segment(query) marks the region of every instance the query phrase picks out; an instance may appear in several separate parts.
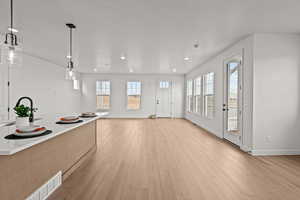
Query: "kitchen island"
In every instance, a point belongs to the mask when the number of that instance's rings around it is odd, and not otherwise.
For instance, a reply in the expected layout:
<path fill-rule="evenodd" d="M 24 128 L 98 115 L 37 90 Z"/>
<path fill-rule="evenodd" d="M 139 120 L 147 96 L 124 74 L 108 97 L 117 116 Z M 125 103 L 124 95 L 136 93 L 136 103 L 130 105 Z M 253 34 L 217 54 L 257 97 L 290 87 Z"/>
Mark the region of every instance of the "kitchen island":
<path fill-rule="evenodd" d="M 107 113 L 98 113 L 97 117 L 91 118 L 82 118 L 83 122 L 74 124 L 65 124 L 63 125 L 54 123 L 59 120 L 59 116 L 49 116 L 35 122 L 35 124 L 42 125 L 53 132 L 47 135 L 34 138 L 29 138 L 18 140 L 7 140 L 4 137 L 15 132 L 16 126 L 2 127 L 0 129 L 0 198 L 4 200 L 21 200 L 27 198 L 49 180 L 58 173 L 62 173 L 62 180 L 66 179 L 74 170 L 96 150 L 97 146 L 97 120 L 104 117 Z"/>

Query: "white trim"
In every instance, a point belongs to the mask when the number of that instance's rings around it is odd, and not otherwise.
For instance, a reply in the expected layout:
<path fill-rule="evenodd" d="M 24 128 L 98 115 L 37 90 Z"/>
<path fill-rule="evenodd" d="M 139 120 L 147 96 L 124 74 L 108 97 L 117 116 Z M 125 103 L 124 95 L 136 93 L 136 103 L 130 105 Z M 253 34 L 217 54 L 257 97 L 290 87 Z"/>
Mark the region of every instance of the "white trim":
<path fill-rule="evenodd" d="M 133 112 L 136 111 L 140 111 L 142 108 L 142 98 L 143 86 L 143 82 L 139 80 L 126 80 L 126 86 L 125 84 L 126 91 L 125 93 L 126 97 L 126 111 L 132 112 L 133 110 Z M 128 82 L 139 82 L 140 84 L 140 95 L 128 95 Z M 130 96 L 140 96 L 140 101 L 139 108 L 137 109 L 132 109 L 128 108 L 128 97 Z"/>
<path fill-rule="evenodd" d="M 56 175 L 51 178 L 43 185 L 27 198 L 25 199 L 28 200 L 35 200 L 37 199 L 42 200 L 46 200 L 57 188 L 61 186 L 62 182 L 62 173 L 60 170 Z"/>
<path fill-rule="evenodd" d="M 174 117 L 173 102 L 173 84 L 174 84 L 172 80 L 168 79 L 158 79 L 156 80 L 155 89 L 155 113 L 156 117 L 163 117 L 172 118 Z M 170 114 L 166 116 L 159 115 L 158 110 L 158 103 L 157 105 L 159 95 L 158 94 L 158 93 L 160 89 L 168 89 L 169 91 L 169 100 Z M 160 85 L 161 82 L 168 82 L 169 86 L 168 88 L 161 88 Z"/>
<path fill-rule="evenodd" d="M 213 130 L 208 127 L 206 127 L 202 125 L 200 125 L 200 123 L 196 120 L 192 118 L 191 118 L 185 114 L 183 118 L 197 126 L 203 129 L 210 134 L 211 134 L 218 137 L 218 138 L 223 139 L 223 133 L 222 135 L 218 135 L 217 132 L 218 131 Z M 206 119 L 209 120 L 211 119 Z M 192 112 L 191 114 L 193 114 Z"/>
<path fill-rule="evenodd" d="M 95 90 L 96 94 L 96 110 L 99 111 L 110 111 L 111 107 L 112 107 L 111 103 L 111 99 L 112 89 L 111 90 L 112 85 L 111 80 L 110 80 L 104 79 L 106 80 L 96 80 L 95 86 L 96 84 L 96 92 Z M 109 95 L 106 95 L 110 97 L 109 98 L 109 108 L 107 109 L 98 108 L 97 105 L 97 96 L 105 96 L 105 95 L 97 95 L 97 82 L 109 82 Z M 101 89 L 102 91 L 102 88 Z"/>
<path fill-rule="evenodd" d="M 263 156 L 280 155 L 300 155 L 300 149 L 255 149 L 251 151 L 251 155 L 256 156 Z"/>
<path fill-rule="evenodd" d="M 203 83 L 202 90 L 202 99 L 203 105 L 202 116 L 207 119 L 213 119 L 215 118 L 216 102 L 216 87 L 215 89 L 216 76 L 215 72 L 209 72 L 203 75 L 202 76 Z M 213 90 L 213 94 L 206 94 L 207 87 L 208 85 L 206 81 L 207 81 L 207 76 L 211 75 L 212 73 L 213 81 L 212 79 Z M 206 97 L 209 97 L 207 96 L 212 96 L 213 98 L 213 111 L 212 116 L 208 116 L 208 112 L 207 101 Z"/>
<path fill-rule="evenodd" d="M 125 119 L 138 118 L 145 119 L 149 118 L 150 115 L 153 115 L 153 113 L 145 114 L 138 114 L 132 113 L 134 114 L 111 114 L 105 117 L 106 118 L 127 118 Z M 175 113 L 174 116 L 171 117 L 176 118 L 184 118 L 183 115 L 184 114 L 179 113 Z"/>
<path fill-rule="evenodd" d="M 241 145 L 240 148 L 242 151 L 250 153 L 251 151 L 251 147 L 245 146 L 246 145 Z"/>
<path fill-rule="evenodd" d="M 243 71 L 243 64 L 244 60 L 243 55 L 243 50 L 239 53 L 237 53 L 223 60 L 223 109 L 227 109 L 227 111 L 223 111 L 223 137 L 227 140 L 237 145 L 243 150 L 242 147 L 243 143 L 243 116 L 244 104 L 243 106 L 244 87 L 243 80 L 244 82 Z M 240 63 L 238 65 L 238 120 L 239 134 L 237 135 L 231 133 L 231 132 L 227 130 L 228 116 L 228 99 L 229 81 L 230 81 L 228 77 L 229 76 L 228 71 L 228 64 L 232 62 Z"/>

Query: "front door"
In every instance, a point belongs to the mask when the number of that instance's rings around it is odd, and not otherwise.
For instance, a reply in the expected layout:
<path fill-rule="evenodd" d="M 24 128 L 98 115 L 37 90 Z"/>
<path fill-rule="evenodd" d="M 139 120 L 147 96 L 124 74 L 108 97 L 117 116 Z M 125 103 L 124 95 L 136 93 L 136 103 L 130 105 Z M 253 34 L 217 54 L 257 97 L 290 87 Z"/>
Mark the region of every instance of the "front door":
<path fill-rule="evenodd" d="M 171 117 L 171 102 L 172 82 L 170 81 L 159 81 L 158 84 L 156 98 L 156 116 L 159 117 Z"/>
<path fill-rule="evenodd" d="M 238 56 L 225 60 L 224 65 L 224 99 L 223 104 L 224 134 L 224 138 L 237 145 L 241 147 L 242 141 L 242 88 L 242 56 Z"/>

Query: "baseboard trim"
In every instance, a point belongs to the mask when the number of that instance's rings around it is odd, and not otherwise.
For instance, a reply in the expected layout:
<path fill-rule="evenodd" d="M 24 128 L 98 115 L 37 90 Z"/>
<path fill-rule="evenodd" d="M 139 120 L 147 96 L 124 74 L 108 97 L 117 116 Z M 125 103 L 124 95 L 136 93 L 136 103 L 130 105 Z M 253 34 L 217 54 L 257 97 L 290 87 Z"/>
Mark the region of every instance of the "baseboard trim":
<path fill-rule="evenodd" d="M 223 135 L 221 136 L 216 134 L 212 131 L 211 131 L 204 127 L 198 124 L 195 120 L 191 119 L 187 116 L 185 116 L 184 119 L 190 122 L 191 123 L 192 123 L 201 129 L 202 129 L 212 135 L 222 140 L 226 141 L 228 140 L 224 139 Z M 240 150 L 247 153 L 250 153 L 251 150 L 252 149 L 246 146 L 242 145 L 240 146 L 236 146 L 239 147 Z M 229 140 L 228 142 L 230 142 Z"/>
<path fill-rule="evenodd" d="M 150 118 L 145 116 L 143 117 L 134 117 L 136 116 L 128 117 L 119 117 L 115 116 L 109 117 L 109 116 L 101 119 L 152 119 Z M 182 117 L 165 117 L 168 119 L 185 119 Z M 153 118 L 156 119 L 164 119 L 164 117 L 156 117 L 158 118 Z"/>
<path fill-rule="evenodd" d="M 150 115 L 154 115 L 152 114 L 134 114 L 136 113 L 128 114 L 111 114 L 113 113 L 109 114 L 104 118 L 109 118 L 114 119 L 112 118 L 120 119 L 118 118 L 131 119 L 137 119 L 141 118 L 142 119 L 149 118 Z M 180 114 L 178 113 L 176 114 L 172 117 L 170 118 L 184 118 L 183 114 Z"/>
<path fill-rule="evenodd" d="M 300 155 L 300 149 L 256 149 L 251 151 L 251 155 L 256 156 L 271 156 L 288 155 Z"/>
<path fill-rule="evenodd" d="M 251 152 L 251 148 L 247 146 L 243 145 L 241 145 L 240 149 L 244 151 L 245 152 L 250 153 Z"/>
<path fill-rule="evenodd" d="M 185 116 L 183 119 L 184 119 L 197 126 L 207 132 L 213 135 L 214 136 L 218 137 L 216 138 L 224 139 L 223 136 L 219 135 L 214 133 L 214 131 L 212 131 L 207 128 L 200 125 L 196 121 Z"/>

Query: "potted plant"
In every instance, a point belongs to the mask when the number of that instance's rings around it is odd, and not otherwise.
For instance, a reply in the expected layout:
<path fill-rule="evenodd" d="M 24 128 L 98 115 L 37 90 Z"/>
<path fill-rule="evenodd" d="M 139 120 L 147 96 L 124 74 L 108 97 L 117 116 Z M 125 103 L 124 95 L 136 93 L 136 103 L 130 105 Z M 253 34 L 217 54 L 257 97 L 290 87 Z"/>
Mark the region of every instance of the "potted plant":
<path fill-rule="evenodd" d="M 22 104 L 21 105 L 14 107 L 15 114 L 17 115 L 16 118 L 16 126 L 19 127 L 28 126 L 30 125 L 29 120 L 30 112 L 34 112 L 37 110 L 35 109 L 34 109 L 31 111 L 30 107 L 26 106 Z"/>

